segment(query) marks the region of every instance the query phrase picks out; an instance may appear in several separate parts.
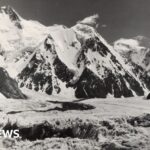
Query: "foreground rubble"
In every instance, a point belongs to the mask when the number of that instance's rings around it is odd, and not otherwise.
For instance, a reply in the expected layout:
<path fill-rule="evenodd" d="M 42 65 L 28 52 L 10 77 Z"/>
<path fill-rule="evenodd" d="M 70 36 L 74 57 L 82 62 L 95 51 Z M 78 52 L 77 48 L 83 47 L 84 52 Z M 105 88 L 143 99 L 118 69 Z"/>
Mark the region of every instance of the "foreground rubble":
<path fill-rule="evenodd" d="M 107 99 L 94 99 L 72 100 L 58 97 L 54 96 L 49 96 L 38 93 L 25 90 L 24 93 L 28 96 L 28 100 L 1 99 L 0 108 L 1 121 L 0 124 L 1 129 L 8 130 L 15 129 L 19 129 L 20 137 L 19 139 L 7 139 L 1 138 L 1 148 L 11 150 L 42 150 L 48 150 L 52 149 L 59 150 L 97 150 L 101 149 L 106 150 L 113 150 L 145 149 L 149 149 L 150 113 L 150 108 L 149 110 L 150 103 L 142 98 L 114 99 L 109 98 Z"/>

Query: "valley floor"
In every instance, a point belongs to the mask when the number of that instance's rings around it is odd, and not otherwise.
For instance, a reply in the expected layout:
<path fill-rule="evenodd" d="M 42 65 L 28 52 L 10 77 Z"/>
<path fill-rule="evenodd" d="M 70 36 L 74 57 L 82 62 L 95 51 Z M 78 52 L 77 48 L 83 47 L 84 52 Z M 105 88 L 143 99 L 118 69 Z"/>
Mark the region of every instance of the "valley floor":
<path fill-rule="evenodd" d="M 23 89 L 24 93 L 28 96 L 28 100 L 19 100 L 0 98 L 0 125 L 1 129 L 19 129 L 21 138 L 16 140 L 14 139 L 5 139 L 1 138 L 1 145 L 0 149 L 21 150 L 82 150 L 128 150 L 132 149 L 138 150 L 142 149 L 146 150 L 150 149 L 149 144 L 150 146 L 150 101 L 146 100 L 142 97 L 134 98 L 124 98 L 116 99 L 112 98 L 104 99 L 88 99 L 76 100 L 72 98 L 63 98 L 56 96 L 49 96 L 41 93 L 37 93 L 33 91 Z"/>

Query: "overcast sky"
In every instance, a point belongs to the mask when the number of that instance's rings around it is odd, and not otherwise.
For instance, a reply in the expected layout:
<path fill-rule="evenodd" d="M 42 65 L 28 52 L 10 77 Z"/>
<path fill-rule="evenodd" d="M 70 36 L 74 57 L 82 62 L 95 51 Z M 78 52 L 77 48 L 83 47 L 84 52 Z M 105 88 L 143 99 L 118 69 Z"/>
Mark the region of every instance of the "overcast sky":
<path fill-rule="evenodd" d="M 150 37 L 150 0 L 0 0 L 0 6 L 7 5 L 11 6 L 23 17 L 27 19 L 32 19 L 37 20 L 46 25 L 63 24 L 69 27 L 73 25 L 78 21 L 86 17 L 97 13 L 100 17 L 99 22 L 100 25 L 98 29 L 100 33 L 106 40 L 111 42 L 119 38 L 123 37 L 128 38 L 133 37 L 139 35 Z"/>

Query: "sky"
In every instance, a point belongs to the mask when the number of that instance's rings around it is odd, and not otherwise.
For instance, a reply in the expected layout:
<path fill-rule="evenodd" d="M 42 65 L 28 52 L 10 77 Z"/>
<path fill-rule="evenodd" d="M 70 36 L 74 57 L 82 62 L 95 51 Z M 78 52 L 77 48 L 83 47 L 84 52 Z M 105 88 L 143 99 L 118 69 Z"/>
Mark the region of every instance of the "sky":
<path fill-rule="evenodd" d="M 38 20 L 43 24 L 49 26 L 55 24 L 61 24 L 65 25 L 69 27 L 73 26 L 78 20 L 81 20 L 88 16 L 95 14 L 99 14 L 99 24 L 98 31 L 107 41 L 112 42 L 120 38 L 129 38 L 134 37 L 140 35 L 150 37 L 150 29 L 149 31 L 150 23 L 150 0 L 0 0 L 0 6 L 8 5 L 13 7 L 23 18 L 28 19 Z"/>

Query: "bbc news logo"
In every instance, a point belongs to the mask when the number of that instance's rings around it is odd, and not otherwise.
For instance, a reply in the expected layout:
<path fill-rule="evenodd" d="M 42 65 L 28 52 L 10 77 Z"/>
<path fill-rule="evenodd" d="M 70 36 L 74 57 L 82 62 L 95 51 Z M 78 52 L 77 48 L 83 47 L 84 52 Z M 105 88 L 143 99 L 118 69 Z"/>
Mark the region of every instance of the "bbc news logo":
<path fill-rule="evenodd" d="M 20 131 L 16 129 L 14 130 L 0 130 L 0 138 L 15 138 L 16 139 L 20 137 L 19 132 Z"/>

